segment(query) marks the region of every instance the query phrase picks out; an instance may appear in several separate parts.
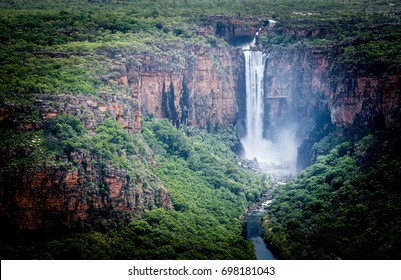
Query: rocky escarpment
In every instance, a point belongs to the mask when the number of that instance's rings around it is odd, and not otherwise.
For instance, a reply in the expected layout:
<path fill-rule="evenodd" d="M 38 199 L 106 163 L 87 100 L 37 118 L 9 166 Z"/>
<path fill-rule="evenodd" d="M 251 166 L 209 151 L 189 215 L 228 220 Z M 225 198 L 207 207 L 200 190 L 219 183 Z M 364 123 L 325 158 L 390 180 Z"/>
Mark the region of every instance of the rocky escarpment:
<path fill-rule="evenodd" d="M 263 49 L 268 55 L 265 74 L 265 118 L 264 137 L 271 138 L 282 125 L 295 124 L 297 128 L 296 140 L 300 146 L 299 153 L 299 168 L 302 169 L 311 163 L 309 152 L 313 144 L 335 127 L 340 134 L 347 134 L 362 128 L 382 127 L 387 128 L 399 126 L 399 94 L 400 82 L 398 73 L 359 70 L 350 72 L 341 65 L 342 47 L 335 46 L 319 47 L 280 47 Z M 244 63 L 241 49 L 233 47 L 214 47 L 189 45 L 185 49 L 175 46 L 163 46 L 164 52 L 157 54 L 147 54 L 137 55 L 135 63 L 127 64 L 126 72 L 120 79 L 120 83 L 130 87 L 132 95 L 138 102 L 142 114 L 152 114 L 157 117 L 168 117 L 174 124 L 184 123 L 200 127 L 215 128 L 236 123 L 240 134 L 245 114 Z M 204 25 L 199 26 L 199 32 L 205 36 L 214 35 L 222 38 L 234 46 L 250 41 L 256 32 L 261 28 L 259 36 L 269 36 L 275 29 L 268 20 L 231 17 L 212 17 Z M 299 27 L 283 27 L 282 36 L 301 39 L 312 38 L 318 39 L 325 38 L 331 31 L 326 27 L 319 27 L 309 30 Z"/>
<path fill-rule="evenodd" d="M 297 136 L 300 147 L 298 151 L 298 168 L 302 169 L 314 162 L 314 157 L 310 152 L 313 144 L 335 128 L 340 135 L 353 135 L 375 129 L 399 129 L 401 124 L 400 114 L 401 106 L 400 94 L 401 90 L 401 76 L 399 72 L 384 68 L 378 69 L 361 68 L 349 70 L 342 61 L 342 47 L 318 47 L 298 48 L 290 47 L 288 48 L 273 48 L 265 50 L 268 54 L 265 76 L 265 99 L 266 104 L 265 121 L 265 137 L 278 127 L 292 123 L 298 125 Z"/>
<path fill-rule="evenodd" d="M 151 114 L 158 118 L 169 118 L 175 124 L 183 123 L 204 128 L 209 127 L 226 127 L 234 123 L 236 114 L 238 110 L 237 97 L 237 76 L 238 70 L 241 66 L 238 62 L 237 58 L 239 50 L 230 47 L 224 48 L 193 45 L 184 50 L 172 47 L 161 54 L 141 55 L 135 56 L 136 63 L 127 64 L 127 71 L 120 79 L 120 83 L 125 84 L 131 89 L 132 96 L 138 100 L 142 114 L 147 115 Z"/>
<path fill-rule="evenodd" d="M 123 128 L 132 134 L 141 129 L 140 117 L 140 113 L 137 101 L 131 97 L 108 94 L 102 94 L 97 98 L 85 95 L 36 95 L 34 100 L 31 104 L 6 103 L 0 107 L 0 125 L 3 127 L 12 127 L 23 130 L 31 130 L 40 129 L 43 125 L 44 120 L 53 118 L 65 114 L 72 115 L 80 118 L 83 122 L 86 129 L 92 131 L 96 128 L 99 123 L 106 119 L 113 119 L 120 123 Z"/>
<path fill-rule="evenodd" d="M 126 71 L 120 78 L 119 83 L 129 87 L 132 97 L 136 99 L 140 107 L 141 114 L 146 115 L 151 114 L 159 118 L 163 117 L 168 118 L 175 124 L 183 123 L 209 129 L 233 125 L 236 121 L 239 110 L 239 93 L 243 82 L 240 78 L 243 65 L 241 58 L 241 49 L 236 47 L 251 40 L 261 25 L 266 26 L 268 22 L 261 19 L 233 17 L 223 17 L 211 17 L 198 27 L 198 33 L 206 37 L 211 36 L 217 36 L 228 42 L 232 46 L 223 46 L 211 39 L 210 44 L 201 45 L 188 43 L 184 46 L 169 44 L 158 46 L 163 52 L 140 54 L 134 55 L 126 65 Z"/>
<path fill-rule="evenodd" d="M 266 65 L 265 78 L 265 101 L 267 105 L 265 117 L 265 123 L 273 130 L 286 122 L 295 122 L 299 124 L 298 133 L 299 140 L 305 138 L 314 127 L 319 120 L 322 120 L 322 114 L 329 113 L 329 106 L 330 102 L 325 95 L 330 93 L 330 85 L 329 60 L 330 50 L 322 48 L 315 48 L 311 49 L 298 49 L 288 50 L 278 49 L 272 50 L 269 54 Z M 265 134 L 270 133 L 265 130 Z"/>
<path fill-rule="evenodd" d="M 171 209 L 171 202 L 163 186 L 155 176 L 149 175 L 139 176 L 135 178 L 129 178 L 124 170 L 109 168 L 100 168 L 96 163 L 96 157 L 89 153 L 73 153 L 67 158 L 59 158 L 59 161 L 64 162 L 64 166 L 39 166 L 33 170 L 2 170 L 0 178 L 1 214 L 1 222 L 5 229 L 16 231 L 25 231 L 29 230 L 49 231 L 65 228 L 79 228 L 87 225 L 100 229 L 116 226 L 117 223 L 139 217 L 146 211 L 157 207 Z M 73 168 L 69 167 L 68 161 L 74 161 L 77 165 Z M 148 183 L 144 184 L 145 179 Z"/>
<path fill-rule="evenodd" d="M 331 89 L 328 98 L 331 102 L 330 106 L 331 120 L 335 124 L 345 132 L 349 131 L 354 134 L 352 127 L 369 129 L 373 128 L 380 129 L 400 129 L 401 123 L 401 74 L 395 72 L 377 73 L 376 74 L 361 70 L 354 73 L 349 73 L 350 75 L 342 79 L 335 76 L 331 77 Z"/>
<path fill-rule="evenodd" d="M 236 59 L 238 51 L 231 47 L 218 47 L 190 45 L 184 48 L 180 46 L 162 46 L 164 52 L 139 53 L 131 55 L 129 61 L 122 59 L 121 64 L 125 66 L 126 71 L 119 71 L 118 83 L 127 90 L 125 95 L 100 93 L 95 97 L 84 95 L 42 94 L 36 95 L 30 103 L 19 103 L 5 102 L 0 109 L 0 127 L 20 132 L 35 132 L 45 128 L 46 121 L 65 115 L 70 115 L 80 118 L 88 134 L 96 134 L 96 128 L 106 119 L 116 120 L 130 134 L 140 138 L 141 115 L 153 115 L 159 118 L 166 117 L 176 124 L 182 123 L 212 129 L 228 126 L 234 123 L 238 109 L 236 92 L 237 82 L 236 74 L 241 66 Z M 122 169 L 115 168 L 105 163 L 95 154 L 88 151 L 68 153 L 64 156 L 58 156 L 49 163 L 45 163 L 32 167 L 9 167 L 7 162 L 15 157 L 14 150 L 2 153 L 0 178 L 1 214 L 1 224 L 10 229 L 19 231 L 30 230 L 53 230 L 57 228 L 75 228 L 86 224 L 91 226 L 104 227 L 135 217 L 140 217 L 145 211 L 158 207 L 171 210 L 172 205 L 163 185 L 147 168 L 137 168 L 133 176 Z M 137 163 L 155 165 L 150 154 L 147 159 L 137 158 Z M 24 157 L 32 154 L 22 152 Z"/>
<path fill-rule="evenodd" d="M 127 170 L 114 167 L 100 158 L 99 155 L 88 150 L 80 151 L 74 150 L 52 156 L 52 151 L 43 152 L 45 147 L 37 143 L 44 140 L 38 136 L 21 143 L 16 143 L 16 147 L 2 147 L 0 162 L 0 222 L 7 230 L 20 232 L 28 230 L 45 231 L 67 228 L 79 228 L 86 225 L 102 229 L 130 219 L 140 217 L 144 212 L 154 208 L 172 209 L 171 201 L 163 185 L 154 174 L 142 167 L 129 175 Z M 100 98 L 85 96 L 59 95 L 38 95 L 32 104 L 24 104 L 6 103 L 1 107 L 0 128 L 14 131 L 14 136 L 46 129 L 46 123 L 50 120 L 65 115 L 75 116 L 82 121 L 86 131 L 90 134 L 94 134 L 97 127 L 105 120 L 115 120 L 123 128 L 136 137 L 141 127 L 139 111 L 136 101 L 132 98 L 105 94 Z M 138 156 L 137 161 L 143 164 L 155 165 L 151 151 L 146 151 L 146 156 Z M 44 156 L 47 160 L 40 159 Z"/>

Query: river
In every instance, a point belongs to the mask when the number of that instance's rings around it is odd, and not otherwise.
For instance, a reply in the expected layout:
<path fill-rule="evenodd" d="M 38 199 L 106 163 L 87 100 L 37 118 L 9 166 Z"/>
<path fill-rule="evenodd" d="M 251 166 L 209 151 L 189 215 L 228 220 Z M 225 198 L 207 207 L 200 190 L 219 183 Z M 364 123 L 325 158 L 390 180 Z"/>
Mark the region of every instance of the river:
<path fill-rule="evenodd" d="M 264 212 L 264 206 L 269 204 L 272 201 L 267 201 L 260 207 L 256 209 L 249 210 L 247 214 L 246 223 L 246 238 L 252 242 L 254 246 L 254 250 L 257 260 L 275 260 L 277 259 L 267 247 L 262 237 L 262 221 L 261 219 Z"/>

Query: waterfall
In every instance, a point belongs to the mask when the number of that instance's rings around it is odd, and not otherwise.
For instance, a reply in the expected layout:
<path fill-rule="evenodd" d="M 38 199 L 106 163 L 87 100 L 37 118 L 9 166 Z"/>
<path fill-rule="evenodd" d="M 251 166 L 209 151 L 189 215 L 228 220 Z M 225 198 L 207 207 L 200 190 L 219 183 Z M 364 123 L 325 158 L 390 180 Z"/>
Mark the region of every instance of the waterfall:
<path fill-rule="evenodd" d="M 245 68 L 246 90 L 246 125 L 247 133 L 242 142 L 245 150 L 245 154 L 246 158 L 251 159 L 257 158 L 259 161 L 260 149 L 263 145 L 263 127 L 264 105 L 264 72 L 266 57 L 266 55 L 259 51 L 255 51 L 245 50 L 244 54 L 245 58 Z"/>
<path fill-rule="evenodd" d="M 265 88 L 264 84 L 265 66 L 267 62 L 268 56 L 260 51 L 251 50 L 255 39 L 248 45 L 243 47 L 245 60 L 245 78 L 246 100 L 246 136 L 240 139 L 247 159 L 252 160 L 256 159 L 260 167 L 264 169 L 267 173 L 275 174 L 288 175 L 295 173 L 295 169 L 297 153 L 297 145 L 295 141 L 297 126 L 296 120 L 292 120 L 289 115 L 286 122 L 282 122 L 279 126 L 274 129 L 270 127 L 264 128 L 264 118 L 265 107 L 270 105 L 266 102 L 270 96 L 265 96 Z M 271 139 L 265 139 L 263 136 L 264 129 L 269 130 Z M 269 102 L 275 102 L 270 100 Z"/>

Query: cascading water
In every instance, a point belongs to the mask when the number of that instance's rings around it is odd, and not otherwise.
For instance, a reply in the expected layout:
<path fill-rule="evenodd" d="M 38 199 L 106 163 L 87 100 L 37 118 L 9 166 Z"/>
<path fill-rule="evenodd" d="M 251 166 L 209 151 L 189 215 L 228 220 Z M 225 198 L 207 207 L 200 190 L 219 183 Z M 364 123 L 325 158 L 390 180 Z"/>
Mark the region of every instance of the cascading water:
<path fill-rule="evenodd" d="M 245 59 L 246 101 L 246 136 L 241 141 L 245 151 L 246 158 L 251 159 L 257 159 L 258 162 L 267 162 L 270 156 L 269 152 L 270 148 L 266 145 L 272 145 L 271 141 L 263 139 L 264 117 L 265 104 L 264 81 L 265 64 L 268 56 L 260 51 L 252 51 L 251 47 L 255 46 L 256 42 L 256 37 L 260 30 L 255 35 L 253 40 L 250 44 L 243 47 Z M 257 259 L 264 260 L 272 260 L 276 259 L 266 245 L 262 237 L 261 217 L 263 213 L 263 210 L 248 211 L 246 227 L 247 238 L 252 241 Z"/>
<path fill-rule="evenodd" d="M 256 159 L 260 160 L 260 148 L 263 147 L 263 126 L 264 104 L 264 72 L 266 57 L 266 55 L 259 51 L 255 51 L 245 50 L 244 54 L 246 67 L 245 66 L 246 90 L 246 110 L 247 114 L 246 119 L 246 124 L 247 132 L 246 136 L 242 141 L 244 148 L 246 158 L 251 159 L 257 158 Z"/>
<path fill-rule="evenodd" d="M 250 160 L 256 159 L 260 166 L 269 173 L 274 175 L 285 176 L 290 175 L 294 172 L 295 168 L 297 152 L 297 146 L 295 142 L 296 125 L 293 124 L 281 127 L 275 131 L 274 142 L 263 137 L 264 125 L 265 99 L 264 80 L 265 68 L 268 57 L 269 56 L 260 51 L 251 50 L 251 47 L 255 45 L 255 39 L 258 34 L 257 32 L 254 39 L 250 44 L 243 47 L 245 60 L 245 77 L 246 99 L 246 136 L 240 139 L 245 152 L 245 157 Z"/>

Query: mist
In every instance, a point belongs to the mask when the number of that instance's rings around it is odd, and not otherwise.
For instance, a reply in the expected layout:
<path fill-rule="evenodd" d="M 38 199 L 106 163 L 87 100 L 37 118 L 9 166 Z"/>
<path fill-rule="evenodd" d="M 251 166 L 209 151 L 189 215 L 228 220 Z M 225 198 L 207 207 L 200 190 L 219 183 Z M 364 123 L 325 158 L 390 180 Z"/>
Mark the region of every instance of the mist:
<path fill-rule="evenodd" d="M 289 122 L 289 121 L 277 123 L 271 127 L 267 127 L 268 135 L 268 140 L 264 135 L 265 128 L 264 117 L 266 103 L 264 85 L 265 66 L 268 56 L 262 52 L 244 49 L 245 67 L 246 111 L 246 132 L 244 137 L 242 137 L 241 142 L 244 149 L 246 159 L 251 160 L 256 159 L 260 167 L 267 173 L 286 173 L 290 174 L 296 171 L 297 149 L 297 144 L 295 138 L 298 126 L 295 122 Z"/>
<path fill-rule="evenodd" d="M 296 140 L 296 134 L 298 126 L 297 124 L 290 124 L 276 129 L 272 139 L 258 139 L 246 136 L 241 140 L 244 150 L 245 159 L 252 160 L 256 159 L 259 164 L 261 169 L 267 173 L 274 174 L 293 174 L 296 172 L 297 152 L 298 144 Z"/>

